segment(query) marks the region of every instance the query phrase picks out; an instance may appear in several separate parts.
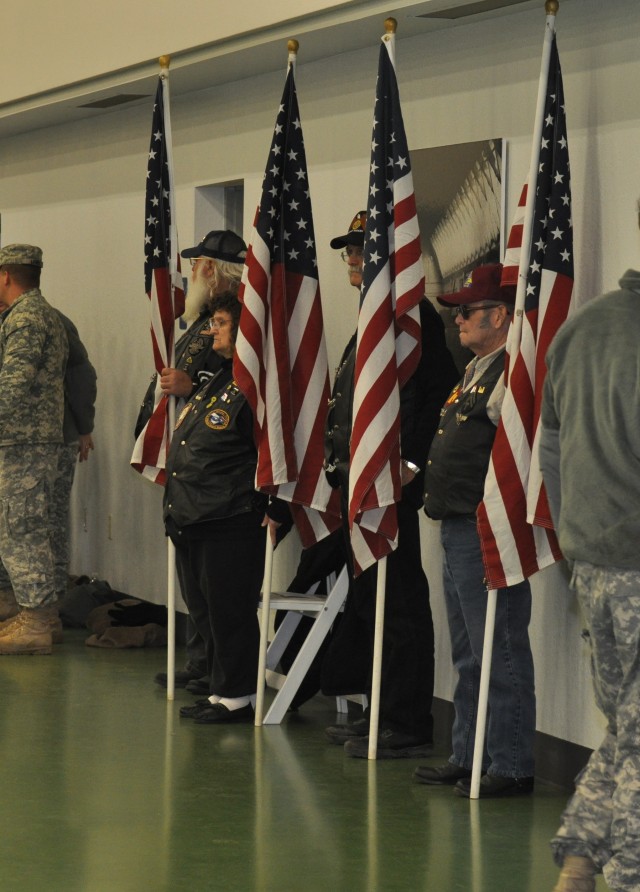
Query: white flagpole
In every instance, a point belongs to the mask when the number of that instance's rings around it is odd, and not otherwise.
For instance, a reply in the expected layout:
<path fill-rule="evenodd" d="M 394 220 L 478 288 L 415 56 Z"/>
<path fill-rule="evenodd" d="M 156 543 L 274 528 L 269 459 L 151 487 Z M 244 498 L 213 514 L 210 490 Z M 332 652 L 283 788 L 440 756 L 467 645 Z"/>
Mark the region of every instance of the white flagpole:
<path fill-rule="evenodd" d="M 174 203 L 173 163 L 171 133 L 169 89 L 169 75 L 170 55 L 163 55 L 158 60 L 161 67 L 160 75 L 163 85 L 165 142 L 167 153 L 170 202 L 171 200 L 169 228 L 171 249 L 169 259 L 169 273 L 172 295 L 174 294 L 174 286 L 182 287 L 182 282 L 179 278 L 177 255 L 177 226 Z M 167 633 L 167 700 L 173 700 L 175 695 L 175 577 L 176 573 L 175 548 L 168 538 L 167 567 L 167 612 L 168 616 Z M 168 431 L 167 442 L 167 452 L 170 446 L 175 420 L 175 397 L 168 399 L 167 416 Z M 174 366 L 175 344 L 171 343 L 171 355 L 167 357 L 169 367 Z"/>
<path fill-rule="evenodd" d="M 167 538 L 167 639 L 167 700 L 174 700 L 175 692 L 175 606 L 176 588 L 175 584 L 176 576 L 176 556 L 175 547 L 171 539 Z M 174 429 L 175 421 L 175 409 L 176 397 L 171 396 L 168 402 L 167 411 L 169 435 L 167 441 L 167 453 L 171 442 L 171 435 Z"/>
<path fill-rule="evenodd" d="M 175 695 L 175 547 L 169 538 L 168 540 L 167 565 L 167 617 L 168 621 L 167 626 L 167 700 L 173 700 Z"/>
<path fill-rule="evenodd" d="M 546 0 L 545 9 L 547 13 L 540 74 L 527 190 L 527 194 L 516 298 L 516 307 L 509 337 L 513 336 L 520 340 L 524 310 L 525 293 L 533 224 L 533 212 L 541 142 L 544 120 L 544 110 L 552 42 L 555 32 L 555 16 L 559 7 L 559 0 Z M 470 794 L 470 799 L 478 799 L 484 747 L 495 623 L 495 616 L 497 601 L 497 590 L 493 589 L 488 592 L 479 697 Z"/>
<path fill-rule="evenodd" d="M 266 530 L 265 563 L 262 591 L 261 626 L 261 633 L 256 690 L 256 701 L 254 723 L 256 727 L 261 726 L 263 721 L 266 674 L 266 662 L 268 639 L 268 625 L 270 621 L 270 604 L 272 580 L 273 558 L 274 549 L 268 524 Z"/>
<path fill-rule="evenodd" d="M 370 713 L 368 756 L 368 760 L 377 760 L 377 747 L 379 720 L 379 714 L 383 642 L 387 563 L 387 557 L 385 556 L 378 561 L 377 574 L 375 631 L 372 676 L 372 683 Z"/>
<path fill-rule="evenodd" d="M 470 799 L 478 799 L 484 749 L 487 712 L 494 634 L 497 599 L 497 589 L 492 589 L 488 592 L 480 683 L 472 771 L 470 794 Z"/>

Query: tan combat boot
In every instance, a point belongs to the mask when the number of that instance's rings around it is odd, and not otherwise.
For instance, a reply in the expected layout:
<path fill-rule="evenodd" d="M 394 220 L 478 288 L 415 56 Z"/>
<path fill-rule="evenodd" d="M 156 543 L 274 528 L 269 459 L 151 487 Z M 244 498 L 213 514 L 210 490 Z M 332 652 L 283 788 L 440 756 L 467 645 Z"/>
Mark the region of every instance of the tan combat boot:
<path fill-rule="evenodd" d="M 4 621 L 13 617 L 19 612 L 19 606 L 16 601 L 12 587 L 0 588 L 0 622 Z"/>
<path fill-rule="evenodd" d="M 52 653 L 52 635 L 50 625 L 52 607 L 40 607 L 38 608 L 22 608 L 14 618 L 0 624 L 0 655 L 46 655 Z"/>
<path fill-rule="evenodd" d="M 558 883 L 554 889 L 554 892 L 595 892 L 596 888 L 595 881 L 595 866 L 589 858 L 580 856 L 575 856 L 567 855 L 564 860 Z"/>
<path fill-rule="evenodd" d="M 50 612 L 49 617 L 47 621 L 52 635 L 52 640 L 53 644 L 61 644 L 64 640 L 64 628 L 60 618 L 57 603 L 47 606 L 47 608 Z"/>

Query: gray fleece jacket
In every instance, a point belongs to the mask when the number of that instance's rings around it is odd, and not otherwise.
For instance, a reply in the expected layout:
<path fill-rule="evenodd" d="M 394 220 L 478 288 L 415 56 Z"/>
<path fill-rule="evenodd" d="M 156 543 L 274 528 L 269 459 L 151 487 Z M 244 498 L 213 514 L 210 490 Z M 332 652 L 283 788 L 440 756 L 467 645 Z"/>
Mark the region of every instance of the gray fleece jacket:
<path fill-rule="evenodd" d="M 560 546 L 566 558 L 586 561 L 598 565 L 640 570 L 640 273 L 629 269 L 619 282 L 621 288 L 588 302 L 560 328 L 547 353 L 547 369 L 541 418 L 540 460 Z"/>

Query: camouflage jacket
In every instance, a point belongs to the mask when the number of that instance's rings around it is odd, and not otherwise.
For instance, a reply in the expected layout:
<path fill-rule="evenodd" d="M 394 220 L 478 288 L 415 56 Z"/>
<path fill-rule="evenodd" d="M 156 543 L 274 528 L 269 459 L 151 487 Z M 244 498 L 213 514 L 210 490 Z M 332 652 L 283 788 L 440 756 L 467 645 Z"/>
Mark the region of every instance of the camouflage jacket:
<path fill-rule="evenodd" d="M 64 402 L 63 381 L 68 352 L 67 338 L 62 323 L 54 309 L 48 304 L 38 289 L 32 289 L 19 296 L 0 318 L 0 446 L 27 443 L 61 443 Z"/>

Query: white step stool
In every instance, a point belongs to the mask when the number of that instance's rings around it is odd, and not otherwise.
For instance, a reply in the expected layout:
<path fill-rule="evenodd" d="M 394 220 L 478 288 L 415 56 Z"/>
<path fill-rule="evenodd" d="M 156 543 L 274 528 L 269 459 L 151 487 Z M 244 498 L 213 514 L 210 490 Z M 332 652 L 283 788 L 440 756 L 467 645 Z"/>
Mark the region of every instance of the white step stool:
<path fill-rule="evenodd" d="M 348 573 L 345 565 L 326 596 L 319 597 L 312 592 L 305 594 L 271 592 L 270 610 L 286 610 L 287 614 L 277 631 L 267 650 L 266 669 L 266 684 L 279 690 L 263 720 L 263 724 L 279 724 L 289 708 L 300 685 L 337 615 L 343 607 L 348 591 Z M 302 616 L 315 616 L 315 621 L 287 675 L 282 675 L 275 670 Z M 269 616 L 264 616 L 260 605 L 261 647 L 268 640 Z M 347 699 L 355 699 L 362 702 L 361 695 L 337 698 L 339 712 L 347 712 Z"/>

